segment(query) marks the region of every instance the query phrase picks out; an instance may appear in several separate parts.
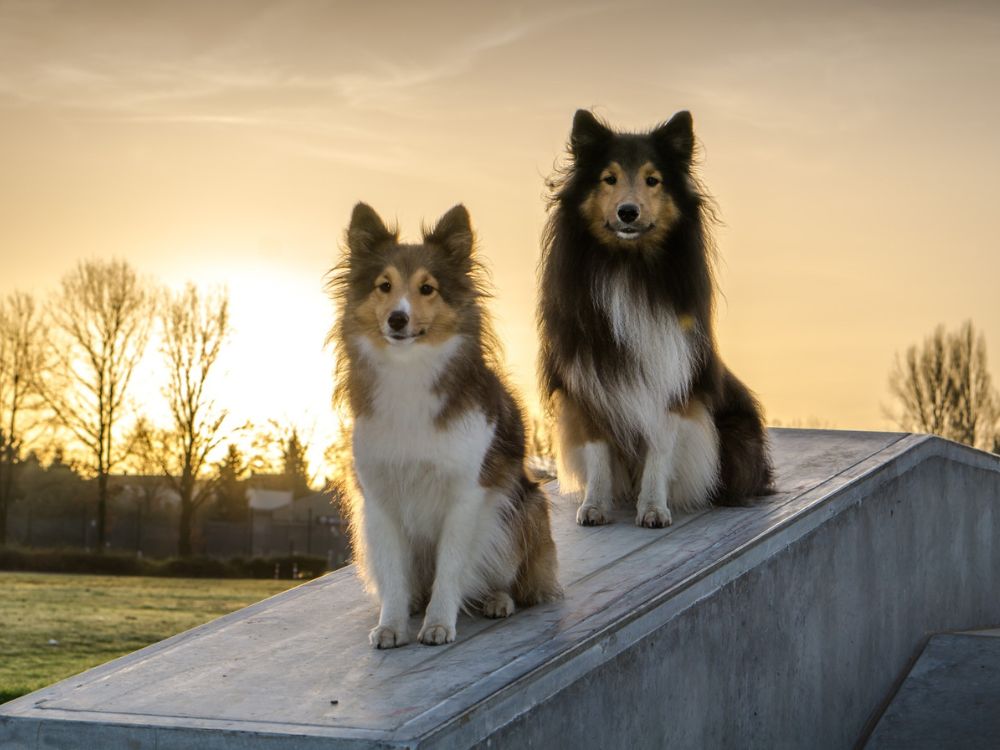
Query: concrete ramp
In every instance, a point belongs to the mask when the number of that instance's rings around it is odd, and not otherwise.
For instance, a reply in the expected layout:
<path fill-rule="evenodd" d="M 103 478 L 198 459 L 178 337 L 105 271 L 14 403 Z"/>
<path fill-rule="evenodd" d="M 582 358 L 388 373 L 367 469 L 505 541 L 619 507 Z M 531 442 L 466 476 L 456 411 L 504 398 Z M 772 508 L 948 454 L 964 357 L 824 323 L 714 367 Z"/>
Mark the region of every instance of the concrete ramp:
<path fill-rule="evenodd" d="M 1000 630 L 934 635 L 907 676 L 865 745 L 865 750 L 994 750 L 1000 746 Z"/>
<path fill-rule="evenodd" d="M 433 648 L 414 644 L 392 651 L 372 651 L 365 640 L 377 614 L 350 567 L 0 707 L 0 748 L 246 749 L 519 747 L 562 748 L 852 747 L 875 724 L 896 684 L 933 632 L 1000 625 L 1000 459 L 935 438 L 885 433 L 773 430 L 779 494 L 752 508 L 720 508 L 679 519 L 667 530 L 637 529 L 624 511 L 610 527 L 584 528 L 573 524 L 575 506 L 568 498 L 556 498 L 556 533 L 566 600 L 521 611 L 505 622 L 462 616 L 456 644 Z"/>

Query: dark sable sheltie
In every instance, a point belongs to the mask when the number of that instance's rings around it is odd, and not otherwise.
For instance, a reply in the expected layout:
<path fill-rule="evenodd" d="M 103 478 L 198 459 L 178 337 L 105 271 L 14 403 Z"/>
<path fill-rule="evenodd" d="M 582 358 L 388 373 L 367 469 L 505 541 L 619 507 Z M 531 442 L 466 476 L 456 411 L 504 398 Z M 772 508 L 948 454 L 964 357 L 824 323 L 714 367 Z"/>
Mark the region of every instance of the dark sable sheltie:
<path fill-rule="evenodd" d="M 483 292 L 468 212 L 460 205 L 449 210 L 419 244 L 403 244 L 370 207 L 360 202 L 352 212 L 344 261 L 336 268 L 331 286 L 339 305 L 338 323 L 331 336 L 338 345 L 338 393 L 353 414 L 353 447 L 358 488 L 351 509 L 352 535 L 359 564 L 381 607 L 378 626 L 371 631 L 370 642 L 379 649 L 407 644 L 409 612 L 427 606 L 418 640 L 431 645 L 454 641 L 459 608 L 476 602 L 489 617 L 506 617 L 514 611 L 514 603 L 529 605 L 560 596 L 546 496 L 525 472 L 525 433 L 520 406 L 502 379 L 496 358 L 497 349 L 482 302 Z"/>
<path fill-rule="evenodd" d="M 541 380 L 544 394 L 558 414 L 562 486 L 584 490 L 576 521 L 585 525 L 606 523 L 612 501 L 637 502 L 636 524 L 654 528 L 671 524 L 671 508 L 688 512 L 711 504 L 744 504 L 753 496 L 769 493 L 772 474 L 761 410 L 753 395 L 723 364 L 717 352 L 712 322 L 714 286 L 711 264 L 710 212 L 706 195 L 692 174 L 694 138 L 690 113 L 682 112 L 645 135 L 613 132 L 590 113 L 581 109 L 574 117 L 567 168 L 555 179 L 540 269 Z"/>

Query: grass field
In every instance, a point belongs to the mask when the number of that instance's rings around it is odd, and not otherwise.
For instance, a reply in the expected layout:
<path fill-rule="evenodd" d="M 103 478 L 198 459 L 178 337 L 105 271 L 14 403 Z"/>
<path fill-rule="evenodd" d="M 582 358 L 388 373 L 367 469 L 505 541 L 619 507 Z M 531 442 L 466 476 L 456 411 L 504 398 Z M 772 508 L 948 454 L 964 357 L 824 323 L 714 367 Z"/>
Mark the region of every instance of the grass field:
<path fill-rule="evenodd" d="M 0 572 L 0 703 L 62 679 L 285 590 L 297 582 L 289 580 L 215 579 L 191 579 Z"/>

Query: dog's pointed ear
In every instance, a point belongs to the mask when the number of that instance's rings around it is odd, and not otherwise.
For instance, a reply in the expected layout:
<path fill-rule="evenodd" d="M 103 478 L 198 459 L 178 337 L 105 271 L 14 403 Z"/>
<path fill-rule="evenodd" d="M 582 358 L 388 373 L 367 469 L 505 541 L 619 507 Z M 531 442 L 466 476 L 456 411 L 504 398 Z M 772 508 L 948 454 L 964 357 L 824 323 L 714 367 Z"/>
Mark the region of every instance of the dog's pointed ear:
<path fill-rule="evenodd" d="M 347 235 L 347 244 L 352 255 L 365 254 L 371 253 L 386 241 L 396 241 L 396 232 L 390 231 L 382 220 L 372 207 L 363 202 L 359 202 L 353 209 Z"/>
<path fill-rule="evenodd" d="M 652 133 L 653 139 L 663 151 L 681 160 L 688 167 L 692 162 L 694 150 L 694 143 L 693 120 L 689 111 L 679 111 L 669 121 L 657 127 Z"/>
<path fill-rule="evenodd" d="M 444 214 L 430 231 L 424 230 L 424 242 L 440 246 L 455 258 L 467 258 L 471 256 L 474 242 L 474 237 L 469 213 L 463 204 L 458 204 Z"/>
<path fill-rule="evenodd" d="M 580 109 L 575 112 L 570 138 L 570 148 L 574 156 L 578 157 L 603 145 L 614 133 L 606 126 L 589 110 Z"/>

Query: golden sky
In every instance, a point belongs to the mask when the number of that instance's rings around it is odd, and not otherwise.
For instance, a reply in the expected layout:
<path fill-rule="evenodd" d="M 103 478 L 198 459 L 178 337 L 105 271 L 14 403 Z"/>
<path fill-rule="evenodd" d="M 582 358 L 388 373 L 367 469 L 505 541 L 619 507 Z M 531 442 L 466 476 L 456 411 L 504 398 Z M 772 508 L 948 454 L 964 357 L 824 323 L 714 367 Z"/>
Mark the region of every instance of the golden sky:
<path fill-rule="evenodd" d="M 587 106 L 620 127 L 643 128 L 690 108 L 704 148 L 702 176 L 721 207 L 718 334 L 724 358 L 761 396 L 770 419 L 866 429 L 890 427 L 881 412 L 893 353 L 920 339 L 936 325 L 971 318 L 985 332 L 995 374 L 1000 378 L 1000 177 L 1000 7 L 993 3 L 547 3 L 127 2 L 0 1 L 0 294 L 16 288 L 43 294 L 82 257 L 124 257 L 144 273 L 177 287 L 186 280 L 227 284 L 233 297 L 235 333 L 219 398 L 242 416 L 290 420 L 323 434 L 329 421 L 331 355 L 321 347 L 332 316 L 322 288 L 353 203 L 365 199 L 387 218 L 397 217 L 407 239 L 458 201 L 470 209 L 497 290 L 493 308 L 515 382 L 533 399 L 535 270 L 544 211 L 544 178 L 563 149 L 574 109 Z M 145 398 L 156 399 L 156 359 L 146 366 Z"/>

